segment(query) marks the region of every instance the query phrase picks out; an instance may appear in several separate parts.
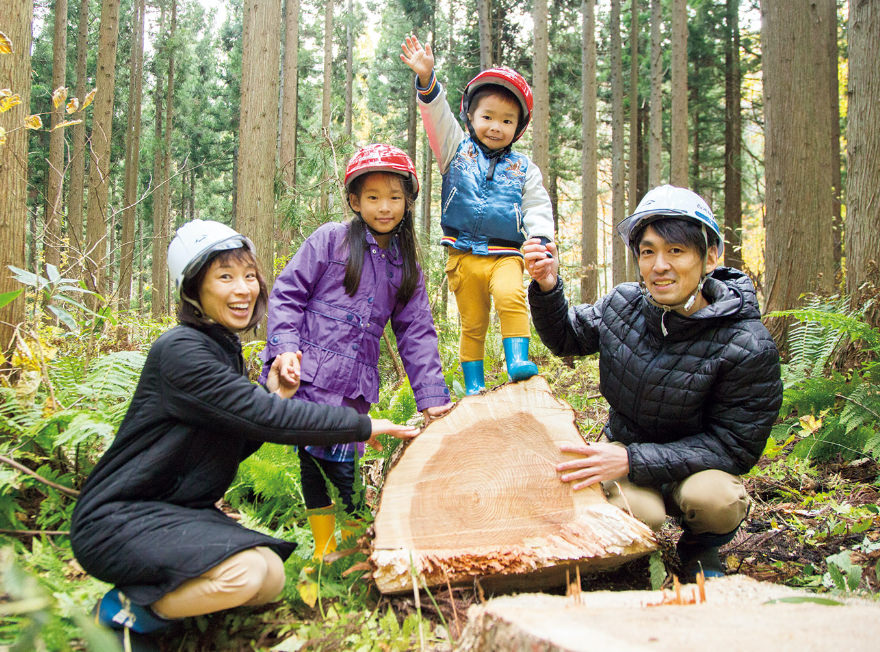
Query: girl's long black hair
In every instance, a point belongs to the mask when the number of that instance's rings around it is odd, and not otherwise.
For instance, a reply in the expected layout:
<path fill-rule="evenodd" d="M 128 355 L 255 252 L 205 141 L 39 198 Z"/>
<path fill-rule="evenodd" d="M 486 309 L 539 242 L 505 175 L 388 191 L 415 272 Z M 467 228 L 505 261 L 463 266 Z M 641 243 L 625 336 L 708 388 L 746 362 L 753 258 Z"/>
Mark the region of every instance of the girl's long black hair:
<path fill-rule="evenodd" d="M 415 201 L 415 195 L 412 180 L 395 174 L 403 184 L 406 206 L 403 218 L 395 230 L 403 263 L 402 281 L 396 295 L 398 300 L 405 303 L 411 298 L 418 284 L 419 278 L 419 255 L 414 227 L 413 208 Z M 350 220 L 348 233 L 346 237 L 349 253 L 344 280 L 344 287 L 347 294 L 352 297 L 357 291 L 360 283 L 365 253 L 369 247 L 366 238 L 367 225 L 357 212 L 356 217 Z M 359 196 L 367 173 L 354 179 L 351 184 L 348 192 Z"/>

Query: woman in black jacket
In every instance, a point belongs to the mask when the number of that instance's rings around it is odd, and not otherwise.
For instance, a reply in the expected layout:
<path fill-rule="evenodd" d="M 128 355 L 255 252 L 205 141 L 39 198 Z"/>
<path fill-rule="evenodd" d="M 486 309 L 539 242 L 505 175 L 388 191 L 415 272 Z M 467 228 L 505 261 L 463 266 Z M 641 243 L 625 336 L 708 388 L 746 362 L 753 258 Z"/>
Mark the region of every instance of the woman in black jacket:
<path fill-rule="evenodd" d="M 541 340 L 558 356 L 599 354 L 600 389 L 610 406 L 603 442 L 563 449 L 579 456 L 558 466 L 563 481 L 575 482 L 575 489 L 601 482 L 611 502 L 630 511 L 653 528 L 659 530 L 668 512 L 680 518 L 684 531 L 677 548 L 688 580 L 701 568 L 707 577 L 724 575 L 717 548 L 731 539 L 748 512 L 748 498 L 739 475 L 748 471 L 759 459 L 782 400 L 778 349 L 762 323 L 754 288 L 747 276 L 738 270 L 717 266 L 724 242 L 709 205 L 691 190 L 663 185 L 648 192 L 632 215 L 618 225 L 618 232 L 639 263 L 640 283 L 623 283 L 593 305 L 568 306 L 559 277 L 555 246 L 531 241 L 524 247 L 526 265 L 533 279 L 529 292 L 532 315 Z"/>
<path fill-rule="evenodd" d="M 97 578 L 115 585 L 98 603 L 97 620 L 113 628 L 148 633 L 167 628 L 173 620 L 239 606 L 264 604 L 279 595 L 284 583 L 283 563 L 296 545 L 243 527 L 214 506 L 234 479 L 239 464 L 265 442 L 324 445 L 361 440 L 376 444 L 375 436 L 383 432 L 405 440 L 416 435 L 418 430 L 358 414 L 354 409 L 287 400 L 298 388 L 298 369 L 295 361 L 283 370 L 279 361 L 272 367 L 265 388 L 247 380 L 238 332 L 254 327 L 266 314 L 267 288 L 258 270 L 252 242 L 219 222 L 196 220 L 181 226 L 169 247 L 167 265 L 180 297 L 178 326 L 160 336 L 151 348 L 131 403 L 114 441 L 87 480 L 72 516 L 71 548 L 82 567 Z"/>

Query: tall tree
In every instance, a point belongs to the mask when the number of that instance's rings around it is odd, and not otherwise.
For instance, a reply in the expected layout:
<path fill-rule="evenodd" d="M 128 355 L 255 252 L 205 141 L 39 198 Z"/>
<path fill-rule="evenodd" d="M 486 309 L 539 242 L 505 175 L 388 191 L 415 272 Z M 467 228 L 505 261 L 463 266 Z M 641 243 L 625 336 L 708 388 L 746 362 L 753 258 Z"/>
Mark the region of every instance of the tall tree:
<path fill-rule="evenodd" d="M 347 138 L 351 138 L 352 132 L 353 79 L 354 37 L 352 26 L 352 21 L 354 17 L 352 0 L 347 0 L 346 24 L 345 22 L 346 32 L 345 89 L 344 118 L 344 133 Z"/>
<path fill-rule="evenodd" d="M 141 122 L 141 95 L 142 91 L 145 0 L 135 0 L 132 17 L 132 49 L 130 67 L 129 102 L 126 130 L 125 170 L 122 218 L 122 235 L 119 278 L 119 309 L 125 311 L 130 307 L 132 272 L 134 261 L 134 243 L 137 208 Z"/>
<path fill-rule="evenodd" d="M 532 112 L 533 146 L 532 155 L 535 163 L 545 176 L 545 183 L 552 178 L 550 167 L 549 118 L 550 108 L 549 73 L 549 43 L 547 5 L 547 0 L 534 0 L 533 5 L 534 40 L 533 47 L 533 70 L 532 81 L 534 97 L 534 107 Z M 554 228 L 556 227 L 557 213 L 554 205 Z"/>
<path fill-rule="evenodd" d="M 242 48 L 241 109 L 238 190 L 235 210 L 238 230 L 252 239 L 256 247 L 260 265 L 269 286 L 274 280 L 273 239 L 275 158 L 277 132 L 278 70 L 280 46 L 281 0 L 245 0 Z M 329 127 L 329 117 L 324 124 Z"/>
<path fill-rule="evenodd" d="M 64 136 L 63 130 L 56 128 L 65 118 L 65 103 L 60 96 L 57 106 L 53 96 L 53 107 L 51 115 L 51 124 L 52 130 L 50 136 L 48 175 L 49 180 L 46 206 L 44 252 L 45 262 L 58 267 L 60 263 L 61 237 L 62 196 L 64 173 L 64 158 L 63 154 Z M 55 0 L 54 12 L 53 59 L 52 87 L 54 91 L 66 87 L 67 11 L 67 0 Z"/>
<path fill-rule="evenodd" d="M 325 0 L 323 53 L 323 75 L 321 116 L 322 131 L 325 138 L 330 138 L 331 103 L 332 80 L 333 44 L 333 0 Z M 322 185 L 321 198 L 321 213 L 326 214 L 329 210 L 329 201 L 330 185 L 326 183 Z"/>
<path fill-rule="evenodd" d="M 651 0 L 651 39 L 650 62 L 650 97 L 649 120 L 648 171 L 648 187 L 651 188 L 661 184 L 662 165 L 661 161 L 663 125 L 662 120 L 662 85 L 663 75 L 661 35 L 662 17 L 662 0 Z"/>
<path fill-rule="evenodd" d="M 611 36 L 610 53 L 612 104 L 612 275 L 612 284 L 616 285 L 627 280 L 627 272 L 626 268 L 627 250 L 619 238 L 615 237 L 613 229 L 624 217 L 624 150 L 623 84 L 622 71 L 622 50 L 620 28 L 621 0 L 611 0 L 611 18 L 609 27 Z"/>
<path fill-rule="evenodd" d="M 480 69 L 484 70 L 493 66 L 492 55 L 491 5 L 491 0 L 477 0 L 478 6 L 479 46 L 480 56 Z"/>
<path fill-rule="evenodd" d="M 167 314 L 168 275 L 166 269 L 168 234 L 169 227 L 164 202 L 165 187 L 168 183 L 164 148 L 163 127 L 164 121 L 163 80 L 161 60 L 158 55 L 153 62 L 155 75 L 154 98 L 154 136 L 153 169 L 152 224 L 153 225 L 151 283 L 151 314 L 154 319 L 158 319 Z M 164 34 L 166 4 L 160 2 L 159 34 Z M 166 50 L 170 44 L 167 38 L 162 40 L 162 50 Z"/>
<path fill-rule="evenodd" d="M 70 165 L 70 176 L 68 188 L 68 226 L 67 233 L 70 245 L 79 259 L 84 251 L 83 231 L 84 219 L 83 220 L 86 152 L 86 132 L 85 115 L 83 121 L 71 127 L 73 144 Z M 77 22 L 76 66 L 75 69 L 76 83 L 75 94 L 82 101 L 86 93 L 89 0 L 80 0 Z"/>
<path fill-rule="evenodd" d="M 741 152 L 742 126 L 739 18 L 739 0 L 726 0 L 725 80 L 725 140 L 724 225 L 726 245 L 724 249 L 726 265 L 737 268 L 743 268 L 742 250 L 742 161 Z"/>
<path fill-rule="evenodd" d="M 880 3 L 873 1 L 854 1 L 849 3 L 848 47 L 849 69 L 849 97 L 847 139 L 848 170 L 847 175 L 847 221 L 846 226 L 847 290 L 854 302 L 858 306 L 861 285 L 870 278 L 876 283 L 878 278 L 869 276 L 869 263 L 880 264 L 880 142 L 880 68 L 880 37 Z M 872 319 L 876 324 L 878 312 L 875 308 Z"/>
<path fill-rule="evenodd" d="M 33 0 L 6 0 L 4 8 L 3 27 L 12 44 L 13 52 L 6 54 L 0 53 L 0 77 L 13 93 L 20 95 L 21 103 L 0 114 L 0 126 L 6 135 L 6 144 L 0 144 L 0 242 L 5 243 L 0 249 L 0 294 L 20 289 L 20 285 L 11 278 L 7 265 L 25 268 L 25 235 L 27 220 L 27 173 L 28 131 L 21 128 L 27 115 L 31 92 L 31 53 Z M 5 306 L 0 314 L 0 352 L 5 353 L 10 350 L 15 327 L 25 319 L 25 302 L 22 294 L 13 302 Z"/>
<path fill-rule="evenodd" d="M 581 170 L 582 209 L 581 222 L 582 233 L 581 246 L 581 259 L 582 273 L 580 294 L 582 302 L 593 303 L 598 297 L 598 208 L 597 175 L 597 128 L 596 124 L 597 98 L 595 22 L 595 0 L 581 0 L 582 20 L 582 147 Z"/>
<path fill-rule="evenodd" d="M 828 41 L 829 49 L 829 58 L 835 63 L 829 69 L 831 76 L 829 85 L 830 93 L 829 97 L 831 113 L 832 186 L 833 192 L 833 223 L 834 235 L 833 246 L 836 276 L 840 273 L 843 260 L 843 244 L 842 193 L 841 149 L 840 140 L 841 136 L 840 121 L 840 88 L 838 76 L 839 59 L 837 1 L 829 3 L 827 8 L 830 14 L 826 22 L 830 32 Z"/>
<path fill-rule="evenodd" d="M 95 97 L 90 143 L 91 163 L 89 171 L 89 187 L 87 221 L 87 247 L 86 266 L 88 275 L 86 281 L 91 289 L 100 293 L 104 292 L 106 273 L 108 224 L 110 220 L 109 192 L 110 180 L 110 164 L 113 109 L 119 16 L 119 0 L 103 0 L 100 19 L 96 78 L 98 91 Z"/>
<path fill-rule="evenodd" d="M 687 0 L 672 0 L 671 19 L 671 130 L 670 177 L 672 185 L 688 187 L 688 77 L 687 44 L 688 37 L 687 22 Z"/>
<path fill-rule="evenodd" d="M 289 188 L 293 188 L 296 178 L 296 164 L 299 78 L 298 70 L 299 48 L 299 38 L 300 0 L 287 0 L 285 4 L 285 44 L 283 64 L 283 88 L 280 145 L 280 163 L 283 182 Z"/>
<path fill-rule="evenodd" d="M 833 283 L 832 237 L 831 126 L 827 66 L 831 65 L 825 41 L 830 33 L 825 23 L 828 13 L 824 4 L 835 0 L 817 0 L 809 4 L 791 3 L 784 0 L 762 0 L 762 22 L 763 84 L 765 104 L 766 268 L 765 296 L 767 310 L 791 309 L 797 306 L 803 294 L 814 291 L 829 292 Z M 779 342 L 785 325 L 773 323 L 771 330 Z"/>
<path fill-rule="evenodd" d="M 629 142 L 628 212 L 634 212 L 638 201 L 639 169 L 640 165 L 639 156 L 639 91 L 638 87 L 639 73 L 639 5 L 638 0 L 631 0 L 630 49 L 630 74 L 629 103 L 630 107 Z"/>

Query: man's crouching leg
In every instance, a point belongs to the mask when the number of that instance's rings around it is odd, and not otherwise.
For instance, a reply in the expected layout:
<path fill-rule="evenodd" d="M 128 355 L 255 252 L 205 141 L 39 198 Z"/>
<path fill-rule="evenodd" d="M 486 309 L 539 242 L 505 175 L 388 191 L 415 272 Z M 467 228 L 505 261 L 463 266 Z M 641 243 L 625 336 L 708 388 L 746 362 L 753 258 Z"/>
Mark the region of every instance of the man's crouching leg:
<path fill-rule="evenodd" d="M 676 547 L 682 566 L 682 573 L 684 581 L 692 581 L 701 569 L 706 578 L 724 576 L 724 567 L 719 556 L 719 548 L 733 539 L 738 528 L 748 513 L 749 499 L 740 477 L 718 470 L 707 470 L 692 475 L 674 486 L 671 498 L 680 511 L 683 533 Z"/>

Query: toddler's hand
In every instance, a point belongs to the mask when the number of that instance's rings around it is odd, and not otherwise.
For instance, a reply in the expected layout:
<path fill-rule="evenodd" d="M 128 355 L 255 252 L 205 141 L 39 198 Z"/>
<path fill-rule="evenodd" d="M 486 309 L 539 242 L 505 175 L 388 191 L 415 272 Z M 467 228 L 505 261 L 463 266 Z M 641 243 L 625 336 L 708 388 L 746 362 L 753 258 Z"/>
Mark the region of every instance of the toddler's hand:
<path fill-rule="evenodd" d="M 412 35 L 406 37 L 405 41 L 402 45 L 403 54 L 400 55 L 401 60 L 413 70 L 419 76 L 419 84 L 422 88 L 426 88 L 430 82 L 434 66 L 434 58 L 431 46 L 427 44 L 423 47 L 416 36 Z"/>
<path fill-rule="evenodd" d="M 526 268 L 531 277 L 537 282 L 542 291 L 548 292 L 556 286 L 558 273 L 558 250 L 555 242 L 548 242 L 544 246 L 538 237 L 527 240 L 522 249 Z M 553 257 L 548 257 L 548 252 Z"/>
<path fill-rule="evenodd" d="M 444 415 L 449 412 L 453 405 L 454 404 L 450 402 L 444 405 L 427 408 L 422 411 L 424 418 L 424 425 L 428 425 L 431 421 Z"/>
<path fill-rule="evenodd" d="M 380 434 L 387 434 L 399 439 L 406 440 L 416 437 L 419 433 L 419 428 L 412 426 L 398 425 L 386 419 L 371 419 L 372 425 L 372 432 L 367 444 L 378 451 L 382 451 L 382 445 L 377 436 Z"/>

